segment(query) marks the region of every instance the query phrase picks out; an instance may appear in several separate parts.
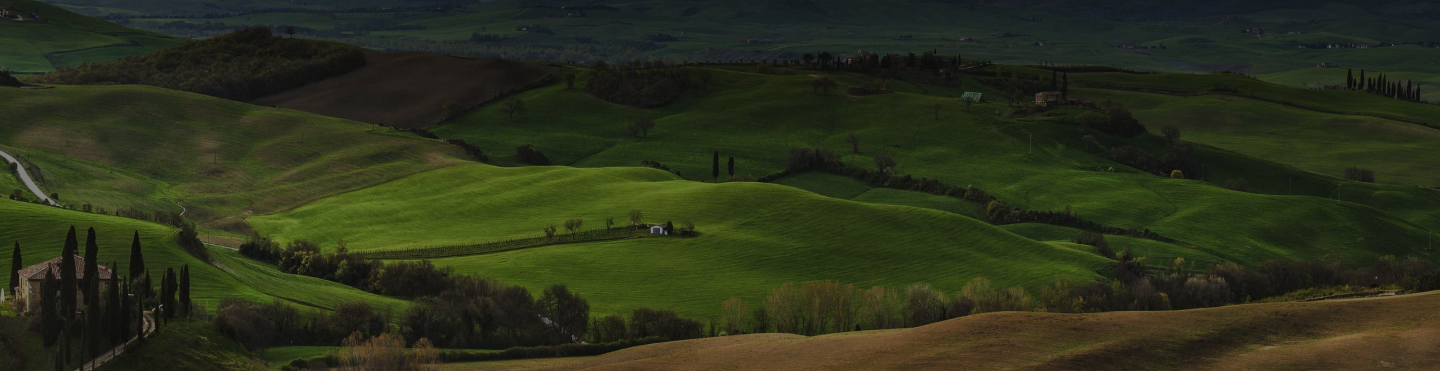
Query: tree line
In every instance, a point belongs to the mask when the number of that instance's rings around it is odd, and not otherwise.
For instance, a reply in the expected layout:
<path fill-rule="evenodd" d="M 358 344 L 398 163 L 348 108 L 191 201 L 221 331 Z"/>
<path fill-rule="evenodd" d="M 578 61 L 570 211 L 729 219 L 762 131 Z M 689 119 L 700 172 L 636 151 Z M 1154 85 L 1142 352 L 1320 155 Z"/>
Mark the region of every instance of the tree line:
<path fill-rule="evenodd" d="M 455 274 L 451 269 L 437 267 L 427 260 L 382 263 L 349 252 L 342 241 L 332 254 L 323 254 L 318 245 L 304 240 L 293 241 L 282 247 L 267 238 L 257 236 L 241 245 L 240 252 L 246 256 L 275 264 L 283 272 L 320 278 L 348 285 L 376 294 L 410 299 L 414 301 L 398 318 L 355 304 L 341 305 L 348 310 L 305 320 L 283 303 L 264 305 L 238 300 L 229 300 L 221 303 L 214 323 L 252 350 L 274 345 L 334 345 L 356 331 L 371 336 L 390 331 L 401 334 L 410 345 L 423 339 L 443 348 L 495 348 L 565 344 L 591 338 L 599 342 L 640 339 L 655 336 L 676 340 L 700 337 L 698 321 L 681 318 L 672 312 L 647 309 L 637 310 L 624 331 L 618 332 L 611 327 L 592 327 L 592 323 L 608 324 L 609 319 L 592 321 L 588 301 L 562 284 L 549 286 L 536 297 L 528 289 L 487 278 Z"/>
<path fill-rule="evenodd" d="M 1440 272 L 1428 261 L 1416 258 L 1398 259 L 1392 256 L 1381 257 L 1372 265 L 1349 268 L 1320 262 L 1274 261 L 1251 267 L 1228 263 L 1197 270 L 1178 257 L 1171 267 L 1149 267 L 1131 251 L 1109 255 L 1114 261 L 1094 282 L 1078 283 L 1063 280 L 1042 289 L 1038 297 L 1022 287 L 999 288 L 983 277 L 976 277 L 952 295 L 923 283 L 896 290 L 876 285 L 868 289 L 832 281 L 815 281 L 798 285 L 788 283 L 772 289 L 758 302 L 747 302 L 739 298 L 730 298 L 721 304 L 721 320 L 725 334 L 777 332 L 807 335 L 920 326 L 958 317 L 997 311 L 1031 311 L 1079 313 L 1194 309 L 1268 300 L 1298 300 L 1328 293 L 1373 293 L 1382 288 L 1416 292 L 1440 289 Z M 1103 236 L 1092 234 L 1085 239 L 1104 244 Z"/>
<path fill-rule="evenodd" d="M 640 62 L 636 61 L 611 65 L 602 61 L 594 62 L 592 66 L 592 74 L 584 89 L 593 96 L 614 103 L 644 108 L 652 108 L 668 105 L 686 91 L 697 89 L 709 82 L 711 75 L 708 71 L 683 67 L 669 66 L 662 60 Z"/>
<path fill-rule="evenodd" d="M 1401 81 L 1391 81 L 1386 74 L 1366 78 L 1366 71 L 1362 69 L 1358 77 L 1355 76 L 1353 69 L 1348 69 L 1346 88 L 1353 91 L 1362 91 L 1372 94 L 1400 100 L 1419 102 L 1423 102 L 1420 91 L 1421 87 L 1414 84 L 1413 80 Z"/>
<path fill-rule="evenodd" d="M 102 63 L 90 63 L 71 68 L 62 68 L 52 73 L 39 77 L 37 81 L 45 83 L 85 85 L 110 84 L 141 84 L 192 92 L 235 100 L 246 101 L 302 86 L 327 78 L 347 73 L 365 65 L 364 53 L 359 49 L 348 45 L 276 37 L 267 27 L 243 29 L 210 39 L 193 41 L 145 55 L 129 57 L 117 61 Z"/>

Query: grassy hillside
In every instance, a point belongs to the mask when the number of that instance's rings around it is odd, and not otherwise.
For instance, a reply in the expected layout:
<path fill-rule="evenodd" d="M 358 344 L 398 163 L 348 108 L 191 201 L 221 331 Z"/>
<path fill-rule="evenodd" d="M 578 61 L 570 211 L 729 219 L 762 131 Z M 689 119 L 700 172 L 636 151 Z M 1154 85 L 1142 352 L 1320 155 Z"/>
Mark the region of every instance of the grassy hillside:
<path fill-rule="evenodd" d="M 235 252 L 213 248 L 210 253 L 215 260 L 214 264 L 204 262 L 184 252 L 174 243 L 175 229 L 151 223 L 116 217 L 64 210 L 40 205 L 2 200 L 0 204 L 0 220 L 7 220 L 6 225 L 0 229 L 0 241 L 8 248 L 18 241 L 22 249 L 23 267 L 58 257 L 68 228 L 74 224 L 83 240 L 86 228 L 96 228 L 100 261 L 107 263 L 115 262 L 123 274 L 127 275 L 131 241 L 134 233 L 139 232 L 147 269 L 156 277 L 166 269 L 189 265 L 192 272 L 192 298 L 212 311 L 221 298 L 234 297 L 265 303 L 278 300 L 311 309 L 332 309 L 341 303 L 349 301 L 366 301 L 376 305 L 398 309 L 405 307 L 405 302 L 365 293 L 353 288 L 314 278 L 281 274 L 273 268 L 239 257 Z M 7 252 L 0 260 L 0 265 L 8 274 L 10 256 Z"/>
<path fill-rule="evenodd" d="M 598 313 L 616 313 L 642 306 L 673 309 L 687 315 L 705 316 L 718 312 L 720 302 L 732 295 L 757 300 L 770 288 L 784 283 L 832 279 L 865 287 L 876 285 L 899 287 L 922 281 L 953 291 L 976 276 L 986 276 L 1000 285 L 1023 285 L 1036 290 L 1059 279 L 1090 280 L 1105 260 L 1096 254 L 1034 242 L 962 216 L 932 210 L 837 200 L 779 185 L 751 183 L 709 184 L 681 181 L 659 170 L 636 168 L 579 169 L 560 167 L 501 168 L 479 164 L 446 168 L 327 199 L 288 212 L 249 218 L 258 231 L 283 239 L 304 238 L 322 242 L 330 248 L 341 237 L 352 251 L 484 242 L 506 238 L 537 236 L 547 223 L 561 224 L 567 218 L 583 218 L 588 228 L 602 227 L 606 216 L 626 225 L 629 210 L 642 210 L 648 223 L 693 221 L 702 234 L 696 238 L 652 238 L 548 246 L 502 253 L 435 260 L 436 264 L 536 289 L 562 282 L 586 297 Z"/>
<path fill-rule="evenodd" d="M 251 213 L 282 210 L 335 193 L 360 188 L 431 169 L 463 162 L 461 152 L 450 145 L 365 124 L 294 111 L 261 107 L 194 94 L 137 86 L 66 86 L 45 90 L 0 89 L 0 99 L 9 103 L 0 108 L 6 124 L 0 126 L 0 145 L 40 167 L 45 190 L 60 193 L 62 201 L 76 206 L 86 202 L 111 210 L 124 205 L 148 211 L 186 211 L 185 216 L 217 228 L 243 232 L 243 223 L 223 218 Z"/>
<path fill-rule="evenodd" d="M 41 18 L 37 20 L 16 21 L 9 19 L 0 19 L 0 67 L 19 73 L 41 73 L 53 71 L 57 68 L 75 66 L 85 63 L 114 60 L 122 57 L 142 54 L 178 44 L 181 40 L 156 33 L 131 29 L 105 21 L 79 15 L 55 6 L 35 1 L 21 0 L 2 0 L 0 8 L 14 9 L 29 14 L 38 13 Z"/>
<path fill-rule="evenodd" d="M 912 329 L 850 333 L 811 337 L 777 334 L 758 334 L 657 344 L 623 350 L 592 358 L 544 362 L 545 370 L 669 370 L 680 364 L 697 369 L 720 368 L 790 370 L 906 369 L 911 370 L 990 369 L 1023 370 L 1159 369 L 1176 370 L 1343 370 L 1377 368 L 1427 370 L 1440 356 L 1435 350 L 1440 323 L 1427 309 L 1440 302 L 1440 295 L 1426 294 L 1392 298 L 1303 303 L 1258 304 L 1171 312 L 1125 312 L 1092 314 L 994 313 L 970 316 Z M 494 364 L 482 363 L 447 365 L 452 370 L 518 370 L 534 364 L 521 363 Z"/>
<path fill-rule="evenodd" d="M 1080 136 L 1094 133 L 1105 146 L 1135 145 L 1163 152 L 1163 139 L 1151 136 L 1128 140 L 1083 130 L 1048 117 L 995 117 L 1004 103 L 979 104 L 969 109 L 951 99 L 911 93 L 853 97 L 839 93 L 811 94 L 810 76 L 775 76 L 713 69 L 712 84 L 669 107 L 647 110 L 612 105 L 563 87 L 542 88 L 520 95 L 532 110 L 509 123 L 494 105 L 480 108 L 435 129 L 441 136 L 467 139 L 490 153 L 505 153 L 518 145 L 533 144 L 557 163 L 583 167 L 634 166 L 643 160 L 658 161 L 692 179 L 708 180 L 712 153 L 719 150 L 722 161 L 735 156 L 737 174 L 760 176 L 782 170 L 787 147 L 821 147 L 849 153 L 846 139 L 852 133 L 860 139 L 862 154 L 845 154 L 845 162 L 868 168 L 874 156 L 887 155 L 897 159 L 896 173 L 938 179 L 952 185 L 981 187 L 1013 205 L 1035 210 L 1061 210 L 1069 206 L 1086 219 L 1127 228 L 1147 228 L 1192 245 L 1207 248 L 1213 256 L 1254 264 L 1269 259 L 1339 258 L 1369 260 L 1371 253 L 1424 254 L 1425 226 L 1438 227 L 1430 212 L 1386 199 L 1424 199 L 1429 191 L 1408 187 L 1370 186 L 1334 180 L 1203 145 L 1194 150 L 1208 183 L 1143 175 L 1111 161 L 1106 153 L 1087 151 Z M 816 183 L 800 187 L 846 199 L 865 190 L 846 180 L 833 183 L 783 179 L 781 184 Z M 657 125 L 648 139 L 631 138 L 621 127 L 639 117 L 654 117 Z M 1215 185 L 1245 176 L 1261 194 L 1228 191 Z M 1343 187 L 1343 203 L 1322 199 L 1338 187 Z M 1286 182 L 1292 182 L 1296 192 L 1320 197 L 1286 197 Z M 939 120 L 933 117 L 935 104 L 940 106 Z M 500 156 L 492 156 L 499 163 L 511 161 Z M 1096 171 L 1109 168 L 1122 169 L 1118 172 Z M 1164 123 L 1146 121 L 1154 128 Z"/>

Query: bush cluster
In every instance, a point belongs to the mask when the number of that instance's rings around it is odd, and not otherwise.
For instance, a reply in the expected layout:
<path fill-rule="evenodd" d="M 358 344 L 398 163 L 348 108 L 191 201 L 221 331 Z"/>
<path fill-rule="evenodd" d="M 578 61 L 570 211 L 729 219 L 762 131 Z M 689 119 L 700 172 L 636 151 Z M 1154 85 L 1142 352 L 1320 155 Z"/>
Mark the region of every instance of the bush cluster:
<path fill-rule="evenodd" d="M 688 68 L 667 66 L 664 62 L 658 61 L 630 62 L 612 66 L 603 62 L 594 62 L 593 71 L 585 89 L 589 93 L 598 98 L 614 103 L 644 108 L 653 108 L 667 105 L 687 91 L 701 87 L 709 81 L 712 76 L 707 71 Z"/>
<path fill-rule="evenodd" d="M 516 161 L 527 164 L 541 166 L 550 165 L 551 163 L 547 157 L 533 145 L 528 144 L 517 147 L 513 156 Z"/>
<path fill-rule="evenodd" d="M 237 100 L 246 101 L 287 90 L 352 71 L 365 65 L 364 53 L 357 48 L 340 44 L 277 37 L 266 27 L 257 27 L 239 30 L 216 38 L 190 42 L 150 54 L 125 58 L 114 62 L 87 64 L 72 68 L 64 68 L 40 77 L 38 81 L 48 83 L 85 85 L 108 84 L 143 84 Z"/>

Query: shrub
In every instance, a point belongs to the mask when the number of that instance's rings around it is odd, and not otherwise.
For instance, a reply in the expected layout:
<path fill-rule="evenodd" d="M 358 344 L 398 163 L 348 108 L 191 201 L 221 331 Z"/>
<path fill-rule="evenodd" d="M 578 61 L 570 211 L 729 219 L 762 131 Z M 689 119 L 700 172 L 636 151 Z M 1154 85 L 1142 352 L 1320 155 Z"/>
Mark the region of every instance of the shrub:
<path fill-rule="evenodd" d="M 1248 191 L 1248 181 L 1244 178 L 1239 178 L 1226 182 L 1225 187 L 1230 190 L 1244 192 Z"/>
<path fill-rule="evenodd" d="M 10 72 L 6 70 L 0 69 L 0 86 L 11 87 L 20 87 L 25 85 L 10 74 Z"/>
<path fill-rule="evenodd" d="M 1115 259 L 1116 255 L 1112 248 L 1108 244 L 1103 234 L 1097 233 L 1090 231 L 1083 231 L 1080 236 L 1078 236 L 1071 241 L 1075 243 L 1092 246 L 1097 248 L 1098 252 L 1102 255 L 1110 259 Z"/>
<path fill-rule="evenodd" d="M 1355 167 L 1350 167 L 1345 169 L 1344 177 L 1348 180 L 1367 183 L 1374 183 L 1375 181 L 1374 173 L 1372 170 Z"/>
<path fill-rule="evenodd" d="M 513 158 L 518 161 L 526 164 L 542 166 L 551 164 L 549 159 L 533 145 L 528 144 L 517 147 Z"/>

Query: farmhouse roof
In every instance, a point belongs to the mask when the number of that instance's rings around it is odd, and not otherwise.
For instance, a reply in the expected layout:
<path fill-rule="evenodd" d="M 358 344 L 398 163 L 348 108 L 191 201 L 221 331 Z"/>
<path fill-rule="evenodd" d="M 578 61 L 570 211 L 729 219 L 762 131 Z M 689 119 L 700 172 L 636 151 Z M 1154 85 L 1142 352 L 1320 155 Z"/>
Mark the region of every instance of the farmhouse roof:
<path fill-rule="evenodd" d="M 59 257 L 19 270 L 19 275 L 27 280 L 43 280 L 47 267 L 58 279 L 60 276 L 60 267 L 63 257 Z M 75 271 L 76 279 L 84 279 L 85 259 L 78 255 L 74 257 L 76 267 Z M 113 272 L 104 266 L 97 266 L 100 279 L 105 280 L 113 279 Z"/>

